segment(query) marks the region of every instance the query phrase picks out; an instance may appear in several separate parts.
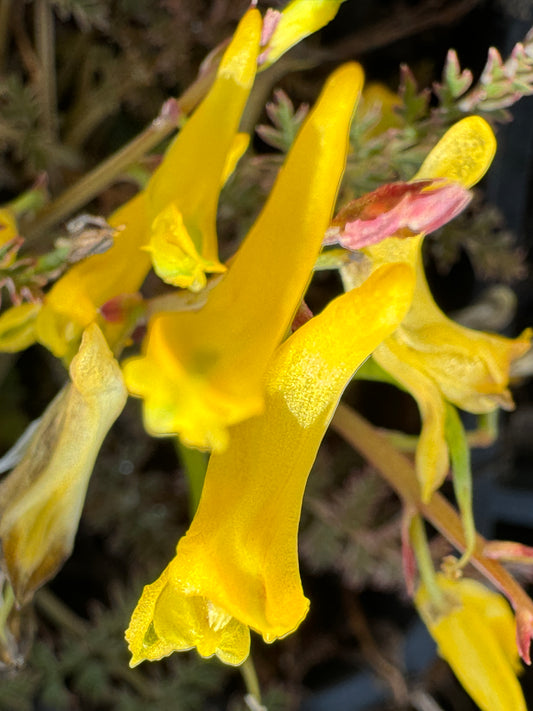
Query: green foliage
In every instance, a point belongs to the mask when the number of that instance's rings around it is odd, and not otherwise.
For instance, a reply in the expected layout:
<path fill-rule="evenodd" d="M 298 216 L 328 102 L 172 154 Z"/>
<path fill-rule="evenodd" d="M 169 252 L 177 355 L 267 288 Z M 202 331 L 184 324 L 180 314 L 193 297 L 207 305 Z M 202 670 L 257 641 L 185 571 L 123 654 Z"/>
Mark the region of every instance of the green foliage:
<path fill-rule="evenodd" d="M 267 114 L 273 125 L 259 125 L 256 129 L 259 136 L 268 144 L 284 153 L 288 152 L 304 119 L 308 112 L 309 108 L 307 104 L 300 105 L 296 111 L 292 102 L 286 93 L 279 89 L 274 92 L 274 97 L 273 101 L 267 104 L 266 109 Z"/>
<path fill-rule="evenodd" d="M 462 248 L 467 253 L 477 277 L 482 280 L 491 280 L 506 283 L 511 283 L 526 277 L 527 273 L 523 250 L 517 247 L 514 235 L 505 228 L 501 214 L 495 207 L 482 204 L 480 196 L 476 193 L 472 205 L 460 215 L 437 232 L 427 237 L 426 246 L 441 273 L 446 274 L 459 258 Z"/>

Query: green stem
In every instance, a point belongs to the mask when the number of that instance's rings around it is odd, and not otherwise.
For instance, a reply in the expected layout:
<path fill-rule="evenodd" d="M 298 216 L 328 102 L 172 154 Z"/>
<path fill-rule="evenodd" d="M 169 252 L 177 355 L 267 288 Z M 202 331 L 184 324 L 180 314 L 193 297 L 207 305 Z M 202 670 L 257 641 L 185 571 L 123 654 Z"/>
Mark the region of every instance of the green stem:
<path fill-rule="evenodd" d="M 476 532 L 472 507 L 472 479 L 470 461 L 470 451 L 464 429 L 457 411 L 453 405 L 446 403 L 446 414 L 445 431 L 453 472 L 453 483 L 455 496 L 460 512 L 465 536 L 466 546 L 464 553 L 457 563 L 458 568 L 464 567 L 468 561 L 474 550 L 476 541 Z"/>
<path fill-rule="evenodd" d="M 178 438 L 174 438 L 176 449 L 184 470 L 188 482 L 189 492 L 189 509 L 191 520 L 193 518 L 199 503 L 202 491 L 208 463 L 208 453 L 185 446 Z"/>
<path fill-rule="evenodd" d="M 9 37 L 9 18 L 12 0 L 0 0 L 0 74 L 2 74 L 4 70 L 4 66 L 7 53 Z"/>
<path fill-rule="evenodd" d="M 36 0 L 34 8 L 35 42 L 40 68 L 40 79 L 42 118 L 45 129 L 50 138 L 56 137 L 58 130 L 57 107 L 57 87 L 55 61 L 55 30 L 53 13 L 48 0 Z"/>
<path fill-rule="evenodd" d="M 261 705 L 261 691 L 257 675 L 251 654 L 250 654 L 244 663 L 239 668 L 248 693 L 256 700 L 259 705 Z"/>
<path fill-rule="evenodd" d="M 37 186 L 30 189 L 21 194 L 6 205 L 13 213 L 18 220 L 26 213 L 33 212 L 41 208 L 45 204 L 46 198 L 46 188 L 42 185 L 37 184 Z"/>
<path fill-rule="evenodd" d="M 416 557 L 420 577 L 431 599 L 435 605 L 440 607 L 444 598 L 443 594 L 436 580 L 436 573 L 428 543 L 424 522 L 419 515 L 415 515 L 411 520 L 410 529 L 410 535 L 412 544 Z"/>
<path fill-rule="evenodd" d="M 2 592 L 2 600 L 0 608 L 0 638 L 5 642 L 7 638 L 7 622 L 15 601 L 15 597 L 13 588 L 9 581 L 6 579 L 4 583 L 4 588 Z"/>

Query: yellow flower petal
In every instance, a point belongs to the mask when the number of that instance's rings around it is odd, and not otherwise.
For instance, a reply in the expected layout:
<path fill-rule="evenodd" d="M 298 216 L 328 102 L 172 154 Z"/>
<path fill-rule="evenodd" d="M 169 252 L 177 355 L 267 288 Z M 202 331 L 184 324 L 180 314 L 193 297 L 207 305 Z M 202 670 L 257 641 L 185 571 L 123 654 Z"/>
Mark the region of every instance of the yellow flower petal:
<path fill-rule="evenodd" d="M 167 207 L 162 210 L 153 222 L 150 243 L 145 249 L 151 253 L 154 269 L 157 275 L 164 281 L 175 286 L 187 288 L 194 292 L 201 291 L 206 285 L 206 272 L 224 272 L 226 268 L 217 261 L 210 261 L 203 258 L 198 252 L 184 224 L 182 215 L 174 203 L 170 203 Z"/>
<path fill-rule="evenodd" d="M 348 64 L 337 70 L 329 79 L 317 103 L 302 127 L 265 206 L 236 255 L 227 274 L 213 290 L 205 307 L 196 313 L 165 313 L 153 317 L 145 343 L 143 356 L 128 360 L 124 366 L 125 379 L 131 393 L 144 398 L 144 416 L 147 429 L 153 434 L 177 433 L 187 445 L 222 450 L 227 442 L 226 427 L 261 411 L 263 390 L 262 379 L 267 362 L 286 332 L 307 285 L 329 220 L 344 167 L 350 121 L 362 83 L 362 71 L 356 64 Z"/>
<path fill-rule="evenodd" d="M 434 302 L 425 278 L 420 252 L 417 258 L 417 279 L 416 296 L 408 313 L 395 337 L 409 347 L 414 356 L 418 359 L 418 367 L 436 382 L 445 397 L 460 408 L 473 413 L 484 413 L 494 411 L 498 406 L 510 410 L 514 406 L 508 388 L 510 364 L 528 351 L 531 340 L 531 330 L 526 330 L 518 339 L 511 339 L 466 328 L 447 318 Z"/>
<path fill-rule="evenodd" d="M 145 660 L 156 661 L 176 651 L 186 651 L 195 647 L 201 656 L 210 657 L 216 654 L 223 663 L 234 665 L 240 664 L 248 657 L 250 645 L 250 635 L 249 628 L 230 617 L 219 612 L 204 598 L 193 596 L 176 599 L 171 586 L 168 582 L 170 565 L 154 583 L 145 587 L 140 600 L 133 614 L 126 636 L 132 657 L 129 665 L 133 667 Z M 160 629 L 162 636 L 157 635 Z"/>
<path fill-rule="evenodd" d="M 490 126 L 485 120 L 478 116 L 469 116 L 459 121 L 450 128 L 427 156 L 414 179 L 445 178 L 456 181 L 468 188 L 479 182 L 488 169 L 493 159 L 496 149 L 496 139 Z"/>
<path fill-rule="evenodd" d="M 422 423 L 420 435 L 416 450 L 416 471 L 420 483 L 422 500 L 428 502 L 435 490 L 439 488 L 448 473 L 449 465 L 448 449 L 445 438 L 445 422 L 446 412 L 443 397 L 437 384 L 419 369 L 415 354 L 401 344 L 395 334 L 379 345 L 372 356 L 379 365 L 396 379 L 415 399 L 419 407 Z"/>
<path fill-rule="evenodd" d="M 213 630 L 227 630 L 231 640 L 240 639 L 243 625 L 258 631 L 268 643 L 293 631 L 305 617 L 309 603 L 302 592 L 297 559 L 297 533 L 304 487 L 319 446 L 343 390 L 363 360 L 403 317 L 412 297 L 413 271 L 403 264 L 381 269 L 363 285 L 331 302 L 322 313 L 305 324 L 277 349 L 266 374 L 266 403 L 264 412 L 233 427 L 227 451 L 211 456 L 199 506 L 189 532 L 179 542 L 176 556 L 169 566 L 165 586 L 160 583 L 146 595 L 158 597 L 154 605 L 142 600 L 133 616 L 128 638 L 135 661 L 152 657 L 144 640 L 153 623 L 162 650 L 188 648 L 192 641 L 201 653 L 217 653 Z"/>
<path fill-rule="evenodd" d="M 255 76 L 261 29 L 261 16 L 257 10 L 250 10 L 244 15 L 220 64 L 215 81 L 208 94 L 177 136 L 167 151 L 164 161 L 154 174 L 147 188 L 150 224 L 172 202 L 181 214 L 187 231 L 199 255 L 208 262 L 216 263 L 218 259 L 216 228 L 216 213 L 219 193 L 224 178 L 232 166 L 236 151 L 243 146 L 235 143 L 241 115 L 254 81 Z"/>
<path fill-rule="evenodd" d="M 415 600 L 421 616 L 438 645 L 439 653 L 450 665 L 462 685 L 482 711 L 528 711 L 516 674 L 518 663 L 518 654 L 515 638 L 515 624 L 513 615 L 509 606 L 502 596 L 489 590 L 476 581 L 465 579 L 457 581 L 447 580 L 443 575 L 437 575 L 438 585 L 447 596 L 447 609 L 438 614 L 423 585 L 418 591 Z"/>
<path fill-rule="evenodd" d="M 54 575 L 71 551 L 88 483 L 96 457 L 107 432 L 125 404 L 126 394 L 119 368 L 97 326 L 93 324 L 85 331 L 80 349 L 70 366 L 71 383 L 65 387 L 47 409 L 20 463 L 0 484 L 0 538 L 4 562 L 17 599 L 21 604 L 29 599 L 35 590 Z"/>
<path fill-rule="evenodd" d="M 292 0 L 283 10 L 279 21 L 265 49 L 265 60 L 261 67 L 262 69 L 268 67 L 293 46 L 309 35 L 317 31 L 330 22 L 335 16 L 343 0 Z"/>

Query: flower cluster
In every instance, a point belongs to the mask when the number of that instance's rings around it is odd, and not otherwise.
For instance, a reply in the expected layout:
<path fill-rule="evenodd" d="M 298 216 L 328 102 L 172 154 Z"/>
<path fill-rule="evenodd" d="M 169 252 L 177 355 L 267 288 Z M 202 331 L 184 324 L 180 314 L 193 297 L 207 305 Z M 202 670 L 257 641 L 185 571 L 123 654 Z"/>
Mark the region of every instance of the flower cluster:
<path fill-rule="evenodd" d="M 126 634 L 133 665 L 194 647 L 202 657 L 218 656 L 223 662 L 238 666 L 249 656 L 251 629 L 269 643 L 296 630 L 310 608 L 299 577 L 297 537 L 303 493 L 315 456 L 344 389 L 369 356 L 417 401 L 423 421 L 415 458 L 422 499 L 427 504 L 451 468 L 445 414 L 449 403 L 474 414 L 513 407 L 508 387 L 510 365 L 529 348 L 529 331 L 516 339 L 475 332 L 451 322 L 435 305 L 425 278 L 421 252 L 424 235 L 449 221 L 470 202 L 470 190 L 491 164 L 496 145 L 491 127 L 476 115 L 454 124 L 433 149 L 411 181 L 388 184 L 346 205 L 332 218 L 348 152 L 350 124 L 364 83 L 361 67 L 351 62 L 334 70 L 301 127 L 262 209 L 237 251 L 226 264 L 219 260 L 216 221 L 219 194 L 249 143 L 238 127 L 258 70 L 274 62 L 289 46 L 332 19 L 341 1 L 315 2 L 312 13 L 302 0 L 293 0 L 282 14 L 270 12 L 264 20 L 254 7 L 245 14 L 223 55 L 213 85 L 174 139 L 144 189 L 113 213 L 107 222 L 115 230 L 113 246 L 72 266 L 39 302 L 14 306 L 0 316 L 0 349 L 13 352 L 38 341 L 69 366 L 70 380 L 45 412 L 17 466 L 0 485 L 0 536 L 4 568 L 20 605 L 54 574 L 70 552 L 90 474 L 102 442 L 129 394 L 142 400 L 145 429 L 154 436 L 177 436 L 184 445 L 211 452 L 199 506 L 187 534 L 178 542 L 175 556 L 155 582 L 145 587 Z M 421 587 L 415 600 L 442 653 L 482 708 L 524 709 L 516 676 L 516 653 L 510 649 L 511 614 L 493 594 L 467 580 L 454 582 L 438 577 L 445 603 Z M 296 318 L 322 247 L 334 244 L 358 257 L 343 259 L 340 269 L 346 291 L 296 329 Z M 493 666 L 500 668 L 502 702 L 491 707 L 481 689 Z M 166 287 L 165 299 L 144 299 L 138 292 L 151 268 Z M 140 352 L 118 361 L 136 326 L 147 324 Z M 0 211 L 0 247 L 16 235 L 16 225 L 9 211 Z M 474 619 L 484 650 L 468 631 L 466 619 Z M 473 671 L 465 674 L 466 657 L 473 660 Z"/>

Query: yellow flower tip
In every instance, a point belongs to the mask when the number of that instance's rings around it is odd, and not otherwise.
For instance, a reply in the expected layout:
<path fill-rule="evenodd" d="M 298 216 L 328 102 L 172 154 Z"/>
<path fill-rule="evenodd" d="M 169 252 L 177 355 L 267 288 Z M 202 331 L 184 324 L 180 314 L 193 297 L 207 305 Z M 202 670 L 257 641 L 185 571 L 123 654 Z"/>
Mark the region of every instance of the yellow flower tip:
<path fill-rule="evenodd" d="M 292 47 L 306 37 L 320 29 L 330 22 L 335 16 L 343 0 L 292 0 L 283 10 L 272 34 L 263 50 L 260 59 L 261 69 L 268 67 Z"/>
<path fill-rule="evenodd" d="M 16 352 L 24 350 L 33 344 L 36 340 L 35 327 L 35 321 L 41 308 L 41 303 L 24 303 L 10 308 L 0 316 L 0 352 Z"/>
<path fill-rule="evenodd" d="M 415 603 L 424 621 L 437 644 L 440 654 L 450 665 L 462 685 L 482 711 L 528 711 L 516 674 L 520 666 L 516 638 L 514 617 L 508 604 L 502 596 L 489 590 L 481 584 L 470 579 L 450 580 L 440 573 L 436 580 L 444 600 L 434 600 L 425 586 L 421 585 L 415 597 Z"/>
<path fill-rule="evenodd" d="M 252 54 L 255 61 L 258 52 L 261 33 L 262 20 L 260 12 L 255 8 L 250 8 L 242 17 L 232 39 L 231 43 L 224 55 L 218 69 L 217 77 L 227 78 L 248 90 L 252 87 L 255 77 L 257 63 L 248 61 L 248 57 Z"/>
<path fill-rule="evenodd" d="M 194 594 L 190 595 L 184 593 L 172 583 L 169 574 L 172 563 L 163 572 L 159 579 L 144 588 L 143 593 L 132 615 L 131 621 L 125 636 L 132 656 L 130 666 L 135 666 L 144 660 L 155 661 L 176 651 L 185 651 L 196 648 L 201 657 L 208 658 L 216 655 L 223 663 L 235 666 L 242 664 L 249 655 L 250 641 L 249 628 L 205 598 Z"/>
<path fill-rule="evenodd" d="M 156 273 L 163 281 L 178 287 L 187 288 L 194 292 L 201 291 L 206 285 L 206 272 L 221 273 L 225 271 L 224 265 L 214 261 L 205 259 L 199 254 L 183 220 L 183 216 L 174 203 L 170 203 L 153 221 L 150 243 L 142 249 L 151 252 L 153 265 Z"/>
<path fill-rule="evenodd" d="M 249 134 L 240 132 L 236 135 L 226 159 L 223 172 L 221 178 L 221 184 L 224 185 L 235 170 L 237 164 L 246 151 L 250 142 L 250 138 Z"/>
<path fill-rule="evenodd" d="M 469 116 L 454 124 L 444 135 L 426 158 L 416 175 L 415 179 L 447 178 L 458 182 L 466 188 L 470 188 L 480 180 L 489 168 L 494 156 L 497 145 L 493 130 L 485 120 L 478 116 Z"/>

